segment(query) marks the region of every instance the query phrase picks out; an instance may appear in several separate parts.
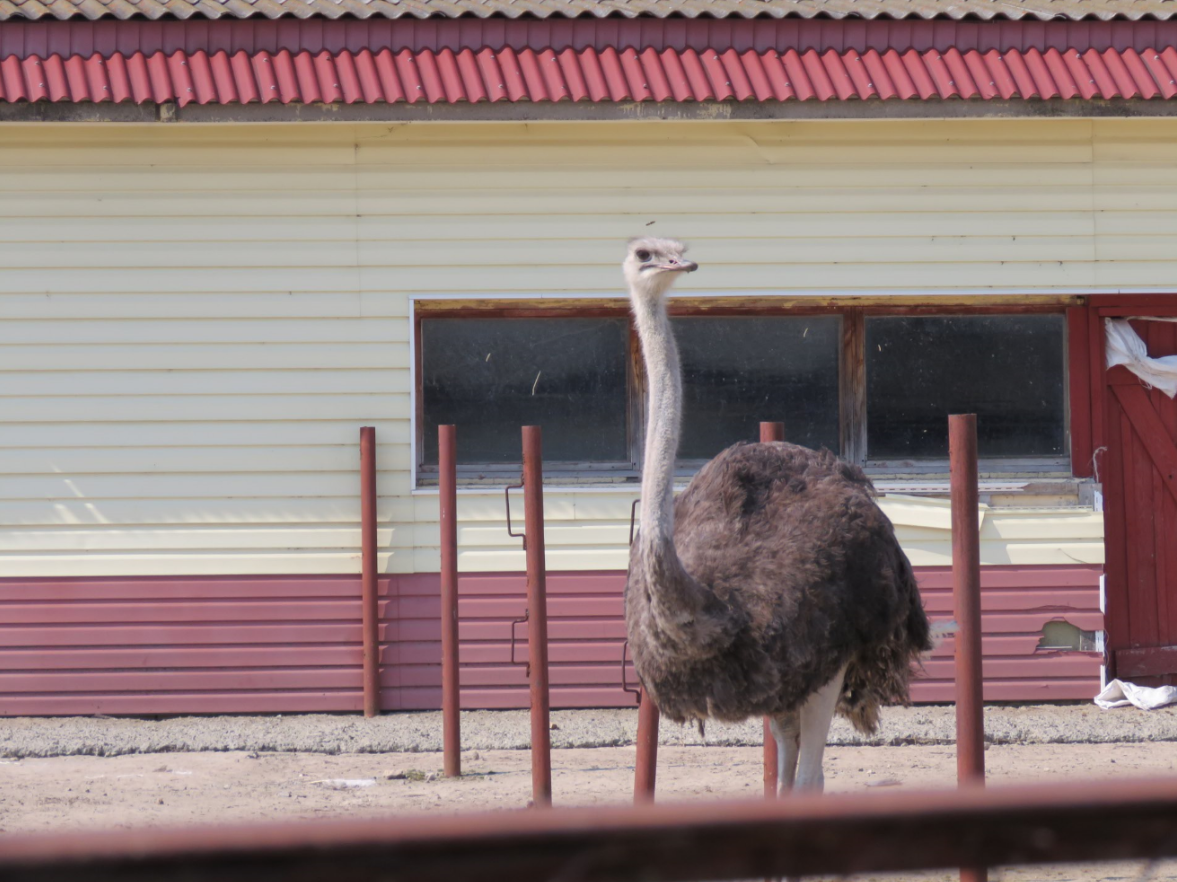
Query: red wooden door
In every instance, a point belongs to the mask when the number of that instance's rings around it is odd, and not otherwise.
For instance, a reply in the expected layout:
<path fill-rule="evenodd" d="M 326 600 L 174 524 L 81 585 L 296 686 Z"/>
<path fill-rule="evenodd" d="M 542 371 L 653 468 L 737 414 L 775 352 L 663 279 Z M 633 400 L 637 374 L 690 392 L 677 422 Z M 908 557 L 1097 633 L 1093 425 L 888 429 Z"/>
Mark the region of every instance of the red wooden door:
<path fill-rule="evenodd" d="M 1103 462 L 1107 596 L 1106 624 L 1112 671 L 1116 677 L 1145 685 L 1177 684 L 1177 402 L 1156 390 L 1149 390 L 1125 367 L 1117 367 L 1105 372 L 1104 442 L 1107 448 Z M 1135 321 L 1132 325 L 1148 346 L 1150 357 L 1177 354 L 1177 322 Z M 1177 314 L 1175 309 L 1159 309 L 1100 309 L 1101 314 Z"/>

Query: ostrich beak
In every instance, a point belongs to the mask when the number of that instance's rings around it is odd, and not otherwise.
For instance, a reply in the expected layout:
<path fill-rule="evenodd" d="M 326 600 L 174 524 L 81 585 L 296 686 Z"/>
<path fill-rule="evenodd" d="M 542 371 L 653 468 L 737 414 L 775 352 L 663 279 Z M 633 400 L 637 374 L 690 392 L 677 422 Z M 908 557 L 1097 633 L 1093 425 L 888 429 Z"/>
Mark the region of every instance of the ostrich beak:
<path fill-rule="evenodd" d="M 659 267 L 660 269 L 675 272 L 693 272 L 698 269 L 698 265 L 694 262 L 687 260 L 683 260 L 676 263 L 663 265 Z"/>

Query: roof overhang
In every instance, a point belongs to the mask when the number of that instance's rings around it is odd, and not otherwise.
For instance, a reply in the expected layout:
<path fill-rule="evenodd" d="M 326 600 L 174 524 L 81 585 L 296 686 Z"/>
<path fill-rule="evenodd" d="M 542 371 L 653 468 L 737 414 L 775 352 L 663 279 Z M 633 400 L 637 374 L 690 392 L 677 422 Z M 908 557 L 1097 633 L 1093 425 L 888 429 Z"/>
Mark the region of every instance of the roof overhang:
<path fill-rule="evenodd" d="M 1177 22 L 982 22 L 633 20 L 513 21 L 329 21 L 311 20 L 203 22 L 9 22 L 0 28 L 0 117 L 53 118 L 51 111 L 16 111 L 23 105 L 138 107 L 140 112 L 95 110 L 94 116 L 151 115 L 144 107 L 163 108 L 162 118 L 411 119 L 730 119 L 1098 115 L 1164 115 L 1177 92 Z"/>
<path fill-rule="evenodd" d="M 576 18 L 693 18 L 730 19 L 777 18 L 888 19 L 1071 20 L 1166 20 L 1177 16 L 1172 0 L 931 0 L 0 0 L 0 20 L 57 20 L 200 19 L 357 18 L 414 19 L 529 18 L 558 20 Z"/>
<path fill-rule="evenodd" d="M 810 103 L 788 102 L 642 102 L 424 105 L 386 104 L 219 104 L 178 106 L 173 103 L 0 103 L 0 123 L 130 123 L 239 124 L 317 122 L 436 123 L 664 121 L 693 122 L 800 120 L 1068 119 L 1085 118 L 1165 118 L 1177 116 L 1177 102 L 1134 99 L 1122 100 L 1025 100 L 969 101 L 932 99 L 927 101 Z"/>

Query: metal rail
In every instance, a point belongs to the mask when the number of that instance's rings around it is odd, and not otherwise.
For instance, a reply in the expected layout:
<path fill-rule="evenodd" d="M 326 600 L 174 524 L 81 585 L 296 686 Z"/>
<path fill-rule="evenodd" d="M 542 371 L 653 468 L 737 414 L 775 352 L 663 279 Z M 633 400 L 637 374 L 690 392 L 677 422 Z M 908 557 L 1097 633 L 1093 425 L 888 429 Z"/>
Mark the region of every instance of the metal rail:
<path fill-rule="evenodd" d="M 438 425 L 439 458 L 439 511 L 441 574 L 442 709 L 443 725 L 443 764 L 445 777 L 457 777 L 461 775 L 460 738 L 460 702 L 458 610 L 456 455 L 456 430 L 454 425 Z"/>
<path fill-rule="evenodd" d="M 955 641 L 956 730 L 958 782 L 961 786 L 983 786 L 985 779 L 984 746 L 978 501 L 977 435 L 975 414 L 949 416 L 949 430 L 954 612 L 958 628 Z M 985 882 L 988 873 L 983 865 L 962 866 L 960 874 L 961 882 Z"/>
<path fill-rule="evenodd" d="M 460 879 L 464 882 L 546 882 L 553 879 L 599 882 L 647 879 L 663 880 L 734 879 L 769 876 L 895 872 L 961 866 L 1177 857 L 1177 779 L 1056 784 L 952 791 L 821 796 L 799 795 L 783 800 L 555 810 L 547 812 L 499 812 L 477 815 L 312 822 L 177 830 L 148 830 L 0 837 L 0 876 L 7 882 L 152 882 L 159 879 L 182 879 L 186 882 L 308 882 Z"/>
<path fill-rule="evenodd" d="M 635 696 L 635 703 L 640 705 L 642 692 L 640 681 L 637 686 L 630 686 L 628 682 L 628 673 L 627 666 L 629 642 L 627 638 L 622 644 L 621 657 L 621 668 L 622 690 Z"/>
<path fill-rule="evenodd" d="M 375 427 L 360 427 L 361 512 L 361 591 L 363 712 L 366 717 L 376 717 L 380 711 L 379 680 L 379 626 L 377 552 L 377 485 Z"/>

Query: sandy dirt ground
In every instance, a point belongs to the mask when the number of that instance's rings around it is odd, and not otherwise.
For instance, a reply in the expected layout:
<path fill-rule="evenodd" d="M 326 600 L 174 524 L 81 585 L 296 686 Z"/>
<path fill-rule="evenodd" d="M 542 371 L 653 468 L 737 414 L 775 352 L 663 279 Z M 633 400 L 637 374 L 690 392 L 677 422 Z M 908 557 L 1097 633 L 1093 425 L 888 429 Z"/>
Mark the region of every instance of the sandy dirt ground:
<path fill-rule="evenodd" d="M 462 779 L 442 778 L 440 753 L 337 754 L 245 752 L 241 751 L 149 753 L 102 757 L 76 755 L 0 761 L 0 826 L 4 833 L 283 820 L 349 816 L 380 816 L 524 808 L 530 795 L 529 752 L 517 750 L 483 750 L 464 753 Z M 1133 743 L 992 745 L 985 755 L 992 784 L 1177 775 L 1177 742 Z M 830 747 L 826 755 L 827 792 L 870 792 L 885 788 L 940 788 L 954 785 L 956 756 L 952 745 L 911 745 L 895 747 Z M 663 746 L 658 759 L 658 796 L 664 802 L 756 797 L 761 787 L 761 750 L 756 747 Z M 632 794 L 633 747 L 559 749 L 553 752 L 553 789 L 557 806 L 624 804 Z M 994 870 L 991 878 L 1013 880 L 1114 880 L 1177 879 L 1177 862 L 1154 865 L 1129 863 Z M 951 879 L 952 873 L 923 874 L 920 879 Z"/>

